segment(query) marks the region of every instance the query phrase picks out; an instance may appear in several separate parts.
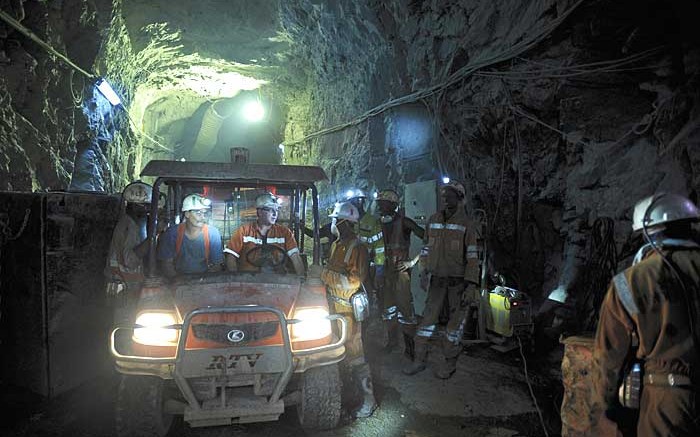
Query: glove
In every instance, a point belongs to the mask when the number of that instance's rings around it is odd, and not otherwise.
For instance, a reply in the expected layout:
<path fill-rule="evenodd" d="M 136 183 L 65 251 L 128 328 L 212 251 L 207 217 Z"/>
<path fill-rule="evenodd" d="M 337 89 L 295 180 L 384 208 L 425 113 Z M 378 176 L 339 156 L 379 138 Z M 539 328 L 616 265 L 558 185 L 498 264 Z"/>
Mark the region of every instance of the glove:
<path fill-rule="evenodd" d="M 398 272 L 402 272 L 406 271 L 414 266 L 413 262 L 409 260 L 410 261 L 401 261 L 397 263 L 396 269 Z"/>

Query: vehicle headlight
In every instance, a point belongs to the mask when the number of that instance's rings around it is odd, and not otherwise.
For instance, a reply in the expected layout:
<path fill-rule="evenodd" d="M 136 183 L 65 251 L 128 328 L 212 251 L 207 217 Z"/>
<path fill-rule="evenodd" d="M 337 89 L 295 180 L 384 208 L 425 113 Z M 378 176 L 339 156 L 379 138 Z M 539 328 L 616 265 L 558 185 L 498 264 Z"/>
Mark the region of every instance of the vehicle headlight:
<path fill-rule="evenodd" d="M 304 341 L 320 339 L 331 335 L 331 322 L 328 318 L 329 314 L 328 310 L 323 308 L 303 308 L 295 311 L 294 316 L 299 322 L 291 325 L 291 331 L 292 341 Z"/>
<path fill-rule="evenodd" d="M 178 329 L 170 328 L 165 328 L 177 324 L 176 316 L 172 313 L 164 312 L 145 312 L 138 315 L 134 324 L 141 326 L 134 329 L 132 338 L 135 342 L 146 345 L 163 346 L 169 346 L 176 345 L 178 338 Z"/>

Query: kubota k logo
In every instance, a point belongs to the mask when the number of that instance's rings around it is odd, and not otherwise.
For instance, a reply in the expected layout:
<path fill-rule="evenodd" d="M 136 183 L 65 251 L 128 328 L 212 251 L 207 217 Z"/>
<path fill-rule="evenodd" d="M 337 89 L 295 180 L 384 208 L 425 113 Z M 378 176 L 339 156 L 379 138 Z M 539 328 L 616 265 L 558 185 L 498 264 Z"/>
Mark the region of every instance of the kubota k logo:
<path fill-rule="evenodd" d="M 241 330 L 233 329 L 227 333 L 227 338 L 230 342 L 237 343 L 242 341 L 245 337 L 245 333 Z"/>

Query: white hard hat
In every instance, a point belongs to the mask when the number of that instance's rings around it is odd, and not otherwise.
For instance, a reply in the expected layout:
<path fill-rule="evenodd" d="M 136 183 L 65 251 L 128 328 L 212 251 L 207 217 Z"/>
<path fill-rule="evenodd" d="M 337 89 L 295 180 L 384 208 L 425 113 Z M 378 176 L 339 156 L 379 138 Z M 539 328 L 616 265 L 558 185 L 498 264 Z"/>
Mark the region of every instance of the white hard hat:
<path fill-rule="evenodd" d="M 362 190 L 356 189 L 349 189 L 345 194 L 346 201 L 348 201 L 357 198 L 366 198 L 366 196 Z"/>
<path fill-rule="evenodd" d="M 328 216 L 332 218 L 344 219 L 349 221 L 355 223 L 359 221 L 359 212 L 357 208 L 349 202 L 343 202 L 335 205 L 333 212 Z"/>
<path fill-rule="evenodd" d="M 184 198 L 181 211 L 184 212 L 192 210 L 196 210 L 207 209 L 211 208 L 211 201 L 205 197 L 200 194 L 190 194 Z"/>
<path fill-rule="evenodd" d="M 440 187 L 442 190 L 447 189 L 451 189 L 458 193 L 463 199 L 466 195 L 466 191 L 464 186 L 460 183 L 456 181 L 451 180 Z"/>
<path fill-rule="evenodd" d="M 651 228 L 660 225 L 678 221 L 695 221 L 700 220 L 700 211 L 695 204 L 685 197 L 677 194 L 667 193 L 660 193 L 648 197 L 638 202 L 635 206 L 633 214 L 633 230 L 638 231 L 644 228 Z"/>
<path fill-rule="evenodd" d="M 152 188 L 150 185 L 140 181 L 135 181 L 125 187 L 123 191 L 123 200 L 129 203 L 147 204 L 151 202 L 152 194 Z"/>
<path fill-rule="evenodd" d="M 256 198 L 256 208 L 271 208 L 276 210 L 279 209 L 279 205 L 277 197 L 271 193 L 266 193 L 261 195 Z"/>

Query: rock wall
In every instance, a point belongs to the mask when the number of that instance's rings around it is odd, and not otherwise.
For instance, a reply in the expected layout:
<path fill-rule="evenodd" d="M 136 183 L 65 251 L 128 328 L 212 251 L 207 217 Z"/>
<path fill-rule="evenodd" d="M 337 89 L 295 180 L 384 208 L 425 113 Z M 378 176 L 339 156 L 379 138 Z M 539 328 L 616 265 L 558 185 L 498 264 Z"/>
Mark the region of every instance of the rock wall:
<path fill-rule="evenodd" d="M 364 188 L 398 185 L 447 173 L 466 182 L 470 193 L 469 208 L 484 208 L 489 220 L 488 232 L 496 265 L 519 287 L 541 297 L 558 286 L 568 288 L 589 256 L 592 225 L 597 217 L 611 217 L 615 222 L 615 241 L 621 260 L 628 258 L 635 245 L 630 236 L 631 208 L 635 201 L 658 190 L 679 191 L 697 199 L 700 180 L 697 79 L 700 53 L 691 20 L 692 2 L 676 2 L 672 8 L 660 7 L 656 2 L 498 1 L 367 1 L 339 2 L 307 1 L 287 2 L 282 8 L 282 23 L 291 35 L 300 59 L 308 59 L 310 120 L 302 133 L 298 128 L 288 140 L 295 140 L 314 130 L 349 122 L 346 129 L 298 143 L 288 155 L 303 160 L 311 158 L 327 168 L 332 183 L 322 193 L 333 199 L 350 184 Z M 419 119 L 427 120 L 431 127 L 428 141 L 409 153 L 391 132 L 408 109 L 397 105 L 397 99 L 410 104 Z M 413 165 L 415 157 L 433 164 L 434 169 Z"/>
<path fill-rule="evenodd" d="M 87 79 L 67 66 L 3 21 L 0 23 L 0 190 L 32 191 L 67 188 L 71 180 L 77 144 L 85 140 L 86 122 L 82 114 L 82 95 Z M 59 1 L 1 0 L 0 6 L 2 10 L 27 27 L 61 53 L 65 53 L 82 68 L 89 71 L 101 44 L 100 29 L 108 18 L 111 10 L 109 2 L 101 0 L 67 0 Z"/>

